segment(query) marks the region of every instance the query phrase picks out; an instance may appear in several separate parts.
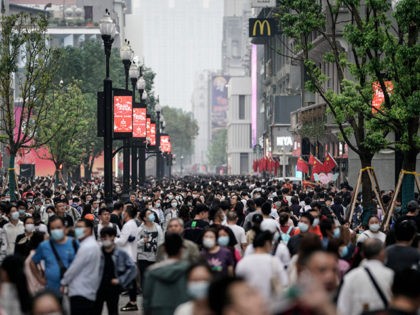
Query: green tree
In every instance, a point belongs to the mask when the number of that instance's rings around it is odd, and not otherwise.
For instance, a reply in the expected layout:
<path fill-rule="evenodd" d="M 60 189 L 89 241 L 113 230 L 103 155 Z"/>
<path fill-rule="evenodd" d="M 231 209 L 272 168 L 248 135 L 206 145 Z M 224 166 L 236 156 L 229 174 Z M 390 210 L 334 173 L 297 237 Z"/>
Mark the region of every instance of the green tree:
<path fill-rule="evenodd" d="M 187 156 L 192 154 L 194 146 L 193 145 L 195 137 L 198 135 L 198 128 L 197 121 L 192 118 L 191 114 L 186 112 L 181 109 L 166 106 L 162 108 L 162 114 L 164 115 L 166 122 L 166 127 L 165 132 L 169 134 L 171 138 L 172 147 L 174 154 Z"/>
<path fill-rule="evenodd" d="M 69 176 L 74 171 L 79 168 L 82 161 L 83 147 L 82 145 L 86 139 L 91 128 L 89 128 L 88 106 L 86 100 L 79 87 L 80 82 L 74 82 L 67 85 L 61 85 L 52 91 L 47 97 L 46 101 L 52 104 L 49 111 L 46 116 L 47 119 L 40 124 L 36 139 L 40 143 L 45 143 L 50 155 L 43 158 L 53 162 L 55 166 L 56 182 L 59 180 L 59 174 L 62 168 L 66 169 Z"/>
<path fill-rule="evenodd" d="M 29 15 L 24 13 L 2 17 L 1 22 L 0 71 L 0 104 L 1 120 L 0 129 L 3 135 L 0 139 L 7 146 L 9 153 L 9 187 L 11 200 L 16 200 L 15 163 L 15 157 L 19 150 L 33 147 L 40 144 L 33 141 L 41 123 L 47 119 L 47 114 L 51 108 L 52 104 L 46 101 L 46 96 L 52 82 L 58 58 L 57 53 L 48 46 L 46 33 L 47 23 L 44 15 Z M 20 117 L 16 114 L 20 112 Z"/>
<path fill-rule="evenodd" d="M 209 148 L 208 155 L 209 164 L 212 166 L 219 166 L 227 163 L 227 153 L 226 148 L 227 142 L 227 131 L 228 130 L 224 129 L 216 132 L 212 141 Z"/>
<path fill-rule="evenodd" d="M 411 0 L 400 0 L 394 11 L 388 1 L 372 0 L 362 2 L 358 0 L 325 0 L 321 1 L 303 0 L 279 0 L 278 15 L 283 32 L 293 40 L 294 47 L 289 47 L 295 59 L 301 60 L 308 78 L 306 84 L 307 88 L 318 93 L 326 103 L 340 130 L 342 138 L 360 158 L 362 168 L 371 166 L 374 154 L 382 148 L 391 146 L 405 151 L 405 168 L 412 171 L 419 150 L 418 131 L 419 121 L 418 90 L 418 23 L 419 5 Z M 377 113 L 372 112 L 372 85 L 378 81 L 385 95 L 384 105 Z M 372 193 L 369 179 L 366 172 L 362 179 L 363 202 L 366 208 L 372 207 L 371 202 Z M 389 143 L 385 137 L 392 130 L 401 132 L 401 140 L 397 143 Z M 390 94 L 386 87 L 386 81 L 393 81 L 394 91 Z M 327 83 L 331 80 L 338 81 L 338 86 L 333 88 Z M 330 75 L 329 66 L 334 68 L 335 78 Z"/>

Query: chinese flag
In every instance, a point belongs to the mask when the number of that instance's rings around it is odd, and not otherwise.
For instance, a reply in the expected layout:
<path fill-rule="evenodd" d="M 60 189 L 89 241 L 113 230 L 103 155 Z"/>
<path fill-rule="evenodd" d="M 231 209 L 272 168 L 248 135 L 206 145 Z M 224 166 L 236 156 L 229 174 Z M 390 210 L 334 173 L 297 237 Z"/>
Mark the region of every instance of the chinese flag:
<path fill-rule="evenodd" d="M 327 155 L 323 164 L 323 168 L 325 173 L 328 173 L 332 171 L 336 166 L 338 166 L 335 160 L 331 155 L 330 153 L 327 153 Z"/>
<path fill-rule="evenodd" d="M 309 168 L 307 164 L 303 159 L 302 157 L 299 157 L 297 163 L 297 170 L 301 172 L 306 174 L 307 173 L 309 172 Z"/>
<path fill-rule="evenodd" d="M 313 166 L 312 171 L 313 174 L 317 174 L 325 172 L 324 169 L 323 163 L 316 158 L 314 156 L 314 162 Z"/>
<path fill-rule="evenodd" d="M 314 165 L 315 159 L 315 157 L 311 154 L 310 153 L 309 162 L 308 160 L 309 165 Z"/>

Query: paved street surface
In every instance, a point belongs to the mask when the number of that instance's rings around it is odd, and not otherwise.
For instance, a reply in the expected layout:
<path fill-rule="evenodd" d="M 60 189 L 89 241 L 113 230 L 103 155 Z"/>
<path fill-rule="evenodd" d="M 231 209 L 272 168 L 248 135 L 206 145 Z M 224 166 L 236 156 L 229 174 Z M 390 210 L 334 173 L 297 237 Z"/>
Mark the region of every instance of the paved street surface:
<path fill-rule="evenodd" d="M 139 308 L 139 310 L 138 311 L 130 312 L 118 312 L 122 315 L 142 315 L 143 313 L 141 308 L 142 302 L 142 297 L 140 296 L 137 297 L 137 301 Z M 120 296 L 119 304 L 119 308 L 120 308 L 125 305 L 128 301 L 128 296 Z M 108 315 L 108 312 L 105 303 L 103 310 L 102 315 Z"/>

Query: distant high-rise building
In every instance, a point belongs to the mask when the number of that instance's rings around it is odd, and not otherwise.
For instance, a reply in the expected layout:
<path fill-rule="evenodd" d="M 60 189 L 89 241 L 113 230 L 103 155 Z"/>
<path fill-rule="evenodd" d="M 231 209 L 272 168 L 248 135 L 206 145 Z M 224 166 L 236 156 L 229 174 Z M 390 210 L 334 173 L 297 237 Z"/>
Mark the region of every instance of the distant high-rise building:
<path fill-rule="evenodd" d="M 137 20 L 128 15 L 127 36 L 133 44 L 133 48 L 140 50 L 136 54 L 143 54 L 146 66 L 151 67 L 156 74 L 155 83 L 155 91 L 160 97 L 161 104 L 191 110 L 191 97 L 196 73 L 205 69 L 220 69 L 222 33 L 223 1 L 219 0 L 140 0 L 133 2 L 132 14 Z"/>

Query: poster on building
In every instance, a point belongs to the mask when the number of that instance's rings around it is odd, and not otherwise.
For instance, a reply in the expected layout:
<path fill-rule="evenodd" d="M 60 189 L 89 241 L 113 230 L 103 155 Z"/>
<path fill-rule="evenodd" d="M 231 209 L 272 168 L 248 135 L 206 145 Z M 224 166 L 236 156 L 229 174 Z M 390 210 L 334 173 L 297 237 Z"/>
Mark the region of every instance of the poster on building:
<path fill-rule="evenodd" d="M 147 117 L 146 122 L 146 137 L 149 138 L 149 141 L 151 136 L 150 132 L 151 130 L 150 131 L 151 123 L 151 118 L 149 117 Z"/>
<path fill-rule="evenodd" d="M 114 96 L 114 133 L 132 133 L 132 96 Z"/>
<path fill-rule="evenodd" d="M 383 103 L 384 103 L 385 99 L 384 93 L 378 81 L 372 83 L 373 96 L 372 99 L 372 113 L 377 113 L 379 109 L 380 110 Z M 392 93 L 393 89 L 393 85 L 392 81 L 385 81 L 384 83 L 386 87 L 388 95 Z"/>
<path fill-rule="evenodd" d="M 145 108 L 133 108 L 133 138 L 145 138 L 146 136 L 146 126 L 147 120 L 146 122 L 147 113 L 147 109 Z"/>
<path fill-rule="evenodd" d="M 222 76 L 218 75 L 212 77 L 211 98 L 211 120 L 212 136 L 218 131 L 226 128 L 227 124 L 228 98 L 228 91 L 227 84 L 229 80 L 229 76 Z"/>

